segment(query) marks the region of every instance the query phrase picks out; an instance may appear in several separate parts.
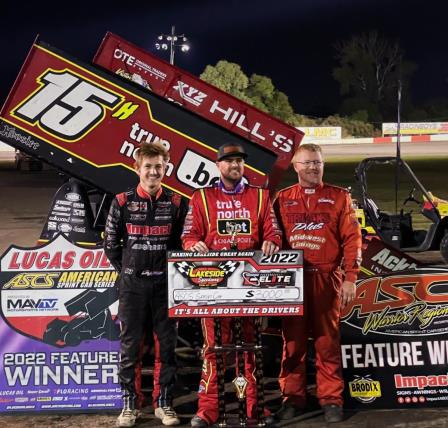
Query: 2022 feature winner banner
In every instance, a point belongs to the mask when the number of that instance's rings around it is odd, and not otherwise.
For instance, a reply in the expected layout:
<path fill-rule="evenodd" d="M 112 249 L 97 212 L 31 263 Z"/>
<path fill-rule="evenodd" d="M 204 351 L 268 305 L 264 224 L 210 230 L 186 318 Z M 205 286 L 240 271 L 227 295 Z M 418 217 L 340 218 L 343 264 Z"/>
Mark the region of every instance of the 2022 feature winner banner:
<path fill-rule="evenodd" d="M 150 90 L 239 135 L 275 153 L 277 157 L 274 167 L 270 175 L 270 182 L 273 186 L 279 182 L 282 174 L 289 166 L 294 151 L 304 136 L 303 132 L 251 106 L 231 95 L 168 63 L 114 34 L 108 32 L 98 50 L 93 61 L 96 64 L 123 76 L 127 77 Z"/>
<path fill-rule="evenodd" d="M 170 150 L 170 161 L 163 185 L 189 197 L 195 189 L 212 183 L 218 176 L 215 161 L 218 147 L 226 141 L 244 144 L 250 156 L 246 169 L 246 176 L 253 185 L 264 185 L 277 156 L 264 148 L 215 125 L 156 95 L 138 87 L 127 80 L 85 64 L 42 42 L 35 42 L 0 114 L 0 138 L 17 148 L 38 157 L 75 177 L 88 182 L 97 188 L 112 193 L 119 193 L 136 184 L 136 177 L 133 167 L 133 154 L 140 145 L 161 138 Z"/>
<path fill-rule="evenodd" d="M 349 408 L 394 408 L 446 406 L 448 402 L 448 343 L 447 339 L 448 327 L 448 269 L 439 267 L 428 267 L 368 278 L 358 281 L 356 298 L 342 311 L 342 360 L 346 384 L 345 393 L 345 405 Z"/>
<path fill-rule="evenodd" d="M 102 249 L 82 248 L 67 241 L 63 235 L 58 235 L 54 240 L 42 247 L 30 248 L 10 247 L 0 258 L 0 343 L 0 412 L 69 411 L 113 409 L 122 407 L 121 391 L 118 380 L 119 347 L 118 343 L 119 327 L 116 318 L 118 306 L 115 285 L 117 274 L 110 264 Z"/>
<path fill-rule="evenodd" d="M 168 253 L 169 317 L 233 317 L 256 316 L 286 316 L 301 315 L 303 311 L 303 253 L 299 251 L 284 251 L 268 256 L 263 255 L 261 251 L 232 251 L 210 252 L 206 254 L 173 251 Z"/>

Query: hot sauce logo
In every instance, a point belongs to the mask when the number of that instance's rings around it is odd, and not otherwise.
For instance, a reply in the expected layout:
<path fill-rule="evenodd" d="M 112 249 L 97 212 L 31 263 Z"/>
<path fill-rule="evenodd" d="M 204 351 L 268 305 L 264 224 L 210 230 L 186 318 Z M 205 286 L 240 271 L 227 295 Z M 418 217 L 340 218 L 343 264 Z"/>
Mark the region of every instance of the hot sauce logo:
<path fill-rule="evenodd" d="M 440 270 L 423 273 L 418 270 L 416 274 L 369 278 L 358 283 L 356 297 L 350 304 L 343 309 L 341 316 L 344 322 L 356 328 L 361 329 L 363 334 L 374 333 L 390 335 L 418 335 L 439 334 L 447 331 L 446 322 L 448 318 L 448 271 L 440 269 Z"/>

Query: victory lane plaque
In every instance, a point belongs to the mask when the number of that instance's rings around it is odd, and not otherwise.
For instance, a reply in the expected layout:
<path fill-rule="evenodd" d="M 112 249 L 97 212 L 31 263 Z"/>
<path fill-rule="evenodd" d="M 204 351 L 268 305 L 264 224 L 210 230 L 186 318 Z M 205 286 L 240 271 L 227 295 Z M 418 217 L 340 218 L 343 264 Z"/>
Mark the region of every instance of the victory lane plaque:
<path fill-rule="evenodd" d="M 168 252 L 168 267 L 169 317 L 199 317 L 292 316 L 303 315 L 303 253 L 299 251 L 281 251 L 270 256 L 266 256 L 260 251 L 246 250 L 248 251 L 219 251 L 202 254 L 192 252 L 176 251 Z"/>

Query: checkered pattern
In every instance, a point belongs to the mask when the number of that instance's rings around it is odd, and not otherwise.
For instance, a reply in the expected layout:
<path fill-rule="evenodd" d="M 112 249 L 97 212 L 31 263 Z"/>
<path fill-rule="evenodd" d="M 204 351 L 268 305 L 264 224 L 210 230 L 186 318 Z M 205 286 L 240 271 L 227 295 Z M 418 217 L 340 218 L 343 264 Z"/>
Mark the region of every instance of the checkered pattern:
<path fill-rule="evenodd" d="M 188 273 L 190 269 L 195 267 L 197 266 L 193 263 L 184 261 L 182 262 L 178 262 L 174 263 L 174 264 L 176 268 L 182 275 L 183 276 L 188 279 L 189 278 Z"/>
<path fill-rule="evenodd" d="M 224 271 L 226 275 L 227 276 L 228 276 L 234 272 L 237 268 L 239 266 L 240 262 L 231 261 L 227 261 L 223 263 L 221 263 L 217 266 Z"/>

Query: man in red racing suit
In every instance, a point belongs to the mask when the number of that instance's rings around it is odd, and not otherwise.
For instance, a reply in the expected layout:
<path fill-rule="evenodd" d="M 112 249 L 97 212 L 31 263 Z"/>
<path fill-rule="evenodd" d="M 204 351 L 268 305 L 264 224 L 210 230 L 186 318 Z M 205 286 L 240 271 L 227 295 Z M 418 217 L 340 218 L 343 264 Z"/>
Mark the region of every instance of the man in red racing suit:
<path fill-rule="evenodd" d="M 219 250 L 230 249 L 232 237 L 228 223 L 236 224 L 239 232 L 235 237 L 238 250 L 251 249 L 261 249 L 264 253 L 269 255 L 279 250 L 281 235 L 269 198 L 267 190 L 254 187 L 246 183 L 243 177 L 244 160 L 247 156 L 242 146 L 229 143 L 219 147 L 217 166 L 220 172 L 220 180 L 217 185 L 196 191 L 191 199 L 182 237 L 184 249 L 204 253 L 210 250 Z M 204 340 L 202 377 L 200 382 L 198 411 L 191 421 L 192 427 L 199 428 L 214 424 L 218 417 L 218 402 L 215 352 L 209 351 L 214 345 L 214 320 L 210 318 L 203 318 L 202 325 Z M 254 354 L 245 352 L 245 376 L 249 383 L 247 390 L 247 414 L 249 418 L 256 418 L 256 387 L 254 375 Z M 247 342 L 253 341 L 253 318 L 243 318 L 243 335 Z M 223 343 L 229 343 L 231 335 L 231 318 L 223 318 L 221 322 Z"/>
<path fill-rule="evenodd" d="M 317 397 L 324 410 L 326 422 L 337 422 L 342 420 L 342 397 L 343 385 L 340 350 L 340 335 L 339 328 L 340 310 L 355 297 L 355 283 L 359 269 L 361 249 L 361 234 L 349 193 L 344 189 L 323 183 L 323 163 L 320 145 L 304 144 L 299 147 L 292 160 L 295 170 L 298 174 L 299 183 L 279 192 L 274 203 L 274 209 L 283 231 L 285 243 L 284 248 L 299 249 L 304 250 L 304 318 L 288 317 L 283 318 L 283 330 L 284 346 L 279 381 L 284 401 L 277 415 L 280 420 L 290 419 L 300 414 L 306 405 L 306 381 L 305 364 L 307 343 L 310 333 L 313 338 L 316 352 L 317 386 Z"/>

